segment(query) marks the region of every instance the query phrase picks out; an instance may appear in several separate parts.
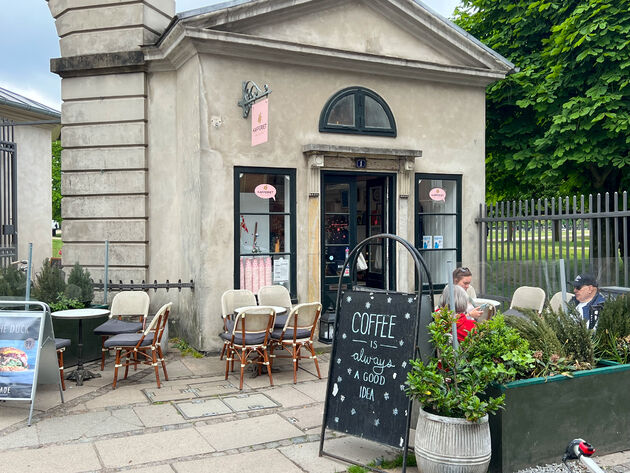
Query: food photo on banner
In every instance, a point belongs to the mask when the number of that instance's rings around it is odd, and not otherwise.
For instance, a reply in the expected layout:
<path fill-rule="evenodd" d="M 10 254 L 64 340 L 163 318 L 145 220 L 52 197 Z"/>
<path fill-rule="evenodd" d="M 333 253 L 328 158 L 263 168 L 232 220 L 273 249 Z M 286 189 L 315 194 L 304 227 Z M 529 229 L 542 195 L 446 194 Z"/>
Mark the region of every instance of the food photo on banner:
<path fill-rule="evenodd" d="M 31 397 L 38 351 L 38 343 L 41 318 L 35 317 L 4 316 L 0 314 L 0 399 L 27 399 Z"/>

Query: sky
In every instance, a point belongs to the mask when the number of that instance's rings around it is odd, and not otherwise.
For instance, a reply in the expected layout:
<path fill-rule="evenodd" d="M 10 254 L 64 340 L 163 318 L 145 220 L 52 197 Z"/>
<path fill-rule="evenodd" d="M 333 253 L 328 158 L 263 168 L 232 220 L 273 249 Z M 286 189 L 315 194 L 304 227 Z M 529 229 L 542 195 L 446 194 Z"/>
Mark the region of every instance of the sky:
<path fill-rule="evenodd" d="M 59 42 L 53 19 L 45 0 L 0 0 L 0 40 L 2 61 L 0 67 L 0 87 L 4 88 L 59 110 L 61 106 L 60 89 L 61 80 L 59 76 L 50 72 L 50 59 L 60 57 Z M 421 0 L 429 7 L 443 16 L 449 18 L 460 0 Z M 199 8 L 218 3 L 223 0 L 176 0 L 176 11 L 181 12 Z"/>

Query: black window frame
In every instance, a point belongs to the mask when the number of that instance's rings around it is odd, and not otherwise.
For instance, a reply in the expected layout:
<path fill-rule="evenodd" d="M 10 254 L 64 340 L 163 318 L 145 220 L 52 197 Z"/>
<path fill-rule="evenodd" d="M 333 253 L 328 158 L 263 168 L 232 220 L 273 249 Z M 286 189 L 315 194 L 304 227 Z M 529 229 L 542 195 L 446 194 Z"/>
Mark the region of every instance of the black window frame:
<path fill-rule="evenodd" d="M 290 251 L 278 253 L 256 253 L 256 255 L 265 256 L 289 255 L 290 259 L 290 293 L 292 301 L 297 302 L 297 279 L 296 274 L 297 248 L 296 229 L 297 211 L 296 207 L 297 203 L 296 194 L 296 168 L 241 167 L 243 166 L 234 166 L 234 229 L 234 288 L 240 288 L 240 257 L 242 256 L 240 250 L 240 218 L 241 214 L 240 203 L 240 173 L 259 174 L 270 174 L 286 176 L 290 176 L 289 189 L 290 211 L 281 213 L 273 212 L 268 215 L 289 215 L 290 219 L 289 230 L 289 236 L 291 240 Z"/>
<path fill-rule="evenodd" d="M 442 252 L 455 250 L 456 256 L 455 267 L 459 266 L 462 260 L 462 175 L 454 174 L 415 173 L 414 178 L 414 194 L 415 198 L 414 207 L 414 236 L 416 249 L 422 254 L 426 252 Z M 457 196 L 455 213 L 449 212 L 442 212 L 438 213 L 432 212 L 420 212 L 420 206 L 418 192 L 418 179 L 431 179 L 455 181 Z M 420 233 L 420 215 L 431 216 L 456 216 L 456 244 L 455 248 L 430 249 L 423 249 L 423 239 Z M 441 292 L 447 284 L 437 283 L 434 282 L 433 286 L 436 293 Z M 423 283 L 423 292 L 428 291 L 428 283 Z"/>
<path fill-rule="evenodd" d="M 367 135 L 393 137 L 397 137 L 397 129 L 394 116 L 390 108 L 383 98 L 373 91 L 363 87 L 354 86 L 340 90 L 328 99 L 320 115 L 319 126 L 319 131 L 323 133 L 335 133 Z M 350 95 L 354 96 L 355 126 L 343 125 L 332 125 L 328 123 L 328 118 L 338 101 Z M 390 129 L 371 127 L 365 126 L 365 98 L 367 95 L 383 107 L 390 124 Z"/>

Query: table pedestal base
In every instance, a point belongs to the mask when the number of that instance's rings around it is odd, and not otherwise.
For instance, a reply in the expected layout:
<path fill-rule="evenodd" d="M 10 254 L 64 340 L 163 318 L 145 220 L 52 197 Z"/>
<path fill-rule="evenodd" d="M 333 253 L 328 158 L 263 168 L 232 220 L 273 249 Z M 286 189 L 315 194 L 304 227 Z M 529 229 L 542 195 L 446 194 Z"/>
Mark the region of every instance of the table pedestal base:
<path fill-rule="evenodd" d="M 101 373 L 95 373 L 83 368 L 78 368 L 67 375 L 66 380 L 72 380 L 76 381 L 76 386 L 82 386 L 84 380 L 89 380 L 89 379 L 101 377 Z"/>

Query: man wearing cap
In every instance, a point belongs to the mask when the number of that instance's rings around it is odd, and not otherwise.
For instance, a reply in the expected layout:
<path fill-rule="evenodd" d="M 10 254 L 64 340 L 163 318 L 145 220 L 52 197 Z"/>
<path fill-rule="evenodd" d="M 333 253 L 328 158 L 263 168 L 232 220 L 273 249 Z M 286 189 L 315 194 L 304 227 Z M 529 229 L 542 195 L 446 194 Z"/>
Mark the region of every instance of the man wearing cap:
<path fill-rule="evenodd" d="M 589 329 L 595 329 L 597 325 L 599 314 L 605 301 L 604 297 L 599 293 L 597 281 L 593 275 L 588 273 L 579 274 L 570 284 L 574 287 L 574 296 L 571 302 L 586 321 Z"/>

